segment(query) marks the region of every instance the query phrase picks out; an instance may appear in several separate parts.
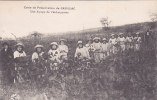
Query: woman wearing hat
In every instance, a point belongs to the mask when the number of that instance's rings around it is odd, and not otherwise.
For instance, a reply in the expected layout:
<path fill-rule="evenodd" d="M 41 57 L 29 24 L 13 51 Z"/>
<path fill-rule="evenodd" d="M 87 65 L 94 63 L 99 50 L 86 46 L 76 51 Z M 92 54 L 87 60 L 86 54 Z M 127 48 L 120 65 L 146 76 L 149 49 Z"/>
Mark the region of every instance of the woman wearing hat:
<path fill-rule="evenodd" d="M 52 42 L 50 45 L 50 50 L 48 52 L 49 60 L 55 63 L 60 63 L 61 62 L 60 59 L 60 53 L 57 42 Z"/>
<path fill-rule="evenodd" d="M 99 63 L 102 59 L 103 58 L 102 53 L 102 44 L 100 42 L 100 38 L 99 37 L 95 37 L 93 40 L 93 44 L 91 45 L 93 45 L 94 59 L 96 63 Z"/>
<path fill-rule="evenodd" d="M 28 59 L 26 59 L 26 54 L 24 50 L 24 45 L 21 43 L 17 43 L 16 46 L 16 52 L 15 50 L 14 55 L 15 67 L 16 75 L 14 81 L 15 83 L 16 81 L 20 83 L 25 82 L 25 81 L 27 78 L 27 69 L 26 65 L 27 67 L 26 61 L 27 63 Z"/>
<path fill-rule="evenodd" d="M 26 54 L 24 50 L 24 45 L 21 43 L 17 43 L 16 46 L 16 51 L 14 53 L 14 58 L 16 62 L 17 60 L 18 62 L 19 58 L 24 57 L 26 57 Z"/>
<path fill-rule="evenodd" d="M 13 52 L 11 48 L 10 48 L 8 43 L 6 41 L 4 44 L 3 42 L 3 47 L 1 51 L 1 57 L 2 69 L 0 69 L 4 72 L 3 75 L 5 76 L 3 76 L 7 83 L 9 84 L 13 82 L 13 79 L 11 73 L 12 73 L 13 65 Z"/>
<path fill-rule="evenodd" d="M 67 54 L 68 56 L 68 47 L 69 46 L 65 45 L 65 41 L 67 41 L 65 39 L 61 39 L 59 44 L 59 48 L 61 59 L 62 60 L 67 60 L 68 59 Z"/>
<path fill-rule="evenodd" d="M 74 58 L 75 57 L 77 59 L 81 60 L 90 59 L 90 56 L 87 48 L 83 46 L 83 42 L 82 41 L 78 41 L 76 50 Z"/>
<path fill-rule="evenodd" d="M 120 33 L 118 38 L 117 41 L 120 47 L 119 49 L 121 52 L 125 51 L 125 44 L 126 40 L 123 34 L 124 33 Z"/>
<path fill-rule="evenodd" d="M 44 57 L 43 46 L 41 45 L 37 45 L 34 47 L 35 51 L 32 55 L 32 59 L 33 65 L 30 71 L 31 73 L 32 71 L 33 75 L 31 75 L 34 80 L 37 81 L 39 81 L 37 80 L 42 78 L 42 74 L 43 76 L 45 71 L 43 64 L 43 61 L 45 61 L 43 55 Z"/>
<path fill-rule="evenodd" d="M 43 46 L 41 45 L 37 45 L 34 47 L 35 51 L 32 55 L 32 62 L 35 63 L 40 62 L 43 58 L 43 54 L 44 54 L 43 50 Z"/>

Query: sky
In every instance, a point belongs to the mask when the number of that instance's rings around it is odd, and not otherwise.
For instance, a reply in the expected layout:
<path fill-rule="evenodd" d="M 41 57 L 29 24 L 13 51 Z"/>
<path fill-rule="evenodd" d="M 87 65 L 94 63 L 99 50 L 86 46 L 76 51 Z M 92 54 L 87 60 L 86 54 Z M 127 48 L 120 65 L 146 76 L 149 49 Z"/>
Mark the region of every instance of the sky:
<path fill-rule="evenodd" d="M 100 27 L 102 26 L 100 22 L 100 18 L 108 17 L 111 22 L 110 26 L 116 26 L 135 23 L 144 22 L 150 21 L 150 15 L 153 13 L 157 13 L 157 1 L 74 1 L 44 1 L 46 2 L 40 1 L 0 1 L 0 36 L 4 38 L 11 38 L 27 36 L 27 35 L 36 31 L 40 33 L 47 34 L 54 34 L 63 32 L 76 31 L 93 28 Z M 73 10 L 64 10 L 58 9 L 60 10 L 49 9 L 51 10 L 43 9 L 30 9 L 30 7 L 49 7 L 53 8 L 68 7 L 73 8 Z M 31 13 L 30 10 L 36 11 L 54 11 L 69 12 L 68 14 L 40 13 Z M 11 35 L 14 34 L 15 36 Z"/>

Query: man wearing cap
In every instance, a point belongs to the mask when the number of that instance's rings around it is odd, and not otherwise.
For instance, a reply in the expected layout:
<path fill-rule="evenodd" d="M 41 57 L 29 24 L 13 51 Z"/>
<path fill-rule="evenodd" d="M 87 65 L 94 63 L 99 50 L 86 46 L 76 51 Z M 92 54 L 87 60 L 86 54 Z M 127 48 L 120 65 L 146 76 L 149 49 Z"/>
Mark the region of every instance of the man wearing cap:
<path fill-rule="evenodd" d="M 52 42 L 50 45 L 50 50 L 48 52 L 49 60 L 55 63 L 61 63 L 60 58 L 60 50 L 59 50 L 57 42 Z"/>
<path fill-rule="evenodd" d="M 78 41 L 77 46 L 74 57 L 77 59 L 81 60 L 90 59 L 90 56 L 87 48 L 83 46 L 83 42 L 82 41 Z"/>
<path fill-rule="evenodd" d="M 101 62 L 101 61 L 103 57 L 101 53 L 102 49 L 100 41 L 100 38 L 98 37 L 96 37 L 92 40 L 94 41 L 92 45 L 93 45 L 94 57 L 95 62 L 97 63 Z"/>
<path fill-rule="evenodd" d="M 66 45 L 65 44 L 66 39 L 65 41 L 65 39 L 61 39 L 59 45 L 60 57 L 61 55 L 61 60 L 68 60 L 68 46 Z"/>
<path fill-rule="evenodd" d="M 43 46 L 41 45 L 37 45 L 34 47 L 35 51 L 32 55 L 32 62 L 35 63 L 39 62 L 44 59 L 43 56 L 44 52 L 43 51 Z"/>

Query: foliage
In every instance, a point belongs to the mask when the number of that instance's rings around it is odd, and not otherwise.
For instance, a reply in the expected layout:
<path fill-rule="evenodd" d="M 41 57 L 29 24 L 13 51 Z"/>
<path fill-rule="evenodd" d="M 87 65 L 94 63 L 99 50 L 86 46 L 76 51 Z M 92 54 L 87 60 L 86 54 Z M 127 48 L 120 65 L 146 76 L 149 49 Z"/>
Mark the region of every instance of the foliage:
<path fill-rule="evenodd" d="M 57 74 L 56 77 L 45 78 L 41 79 L 45 81 L 31 82 L 21 84 L 17 83 L 10 86 L 8 85 L 0 85 L 0 95 L 4 100 L 8 100 L 8 98 L 14 93 L 18 94 L 26 100 L 28 100 L 28 97 L 32 97 L 37 94 L 45 93 L 49 100 L 53 98 L 56 100 L 156 100 L 157 92 L 157 75 L 155 53 L 155 49 L 153 43 L 157 41 L 152 38 L 147 41 L 142 42 L 141 50 L 139 52 L 135 52 L 132 50 L 126 51 L 122 53 L 119 52 L 118 54 L 107 57 L 105 60 L 98 64 L 91 62 L 87 63 L 83 63 L 75 62 L 73 58 L 76 46 L 77 39 L 68 38 L 67 44 L 69 47 L 69 61 L 59 67 L 65 66 L 69 70 L 67 71 L 63 70 L 59 73 L 63 74 Z M 32 39 L 23 39 L 21 40 L 25 45 L 26 54 L 31 55 L 33 51 L 34 44 Z M 57 41 L 57 38 L 53 37 L 49 37 L 42 39 L 41 44 L 45 45 L 45 52 L 47 52 L 49 47 L 49 43 L 53 41 Z M 134 33 L 142 29 L 143 33 L 141 34 L 145 34 L 145 30 L 141 27 L 136 30 L 133 30 L 136 27 L 136 25 L 132 25 L 129 30 L 132 29 Z M 114 32 L 119 29 L 123 31 L 127 30 L 128 25 L 123 27 L 118 27 L 113 29 L 112 32 Z M 9 42 L 13 48 L 15 44 L 15 41 L 9 41 Z M 148 28 L 148 23 L 144 25 Z M 83 38 L 85 42 L 87 38 Z M 154 35 L 151 37 L 155 37 L 155 33 Z M 139 24 L 137 26 L 140 27 Z M 144 37 L 141 38 L 144 39 Z"/>

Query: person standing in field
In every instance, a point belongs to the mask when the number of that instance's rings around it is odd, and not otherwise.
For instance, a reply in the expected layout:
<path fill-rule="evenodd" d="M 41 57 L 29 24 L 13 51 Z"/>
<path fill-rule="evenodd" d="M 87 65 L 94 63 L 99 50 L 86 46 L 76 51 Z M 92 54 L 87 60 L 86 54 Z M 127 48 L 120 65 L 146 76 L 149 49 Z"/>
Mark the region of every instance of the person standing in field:
<path fill-rule="evenodd" d="M 51 62 L 56 64 L 57 63 L 61 63 L 60 56 L 60 52 L 57 42 L 52 42 L 50 45 L 50 50 L 48 52 L 48 56 L 50 57 L 48 57 Z"/>
<path fill-rule="evenodd" d="M 111 54 L 116 54 L 117 52 L 117 46 L 116 48 L 117 42 L 117 37 L 116 39 L 114 34 L 112 34 L 110 39 L 109 42 L 111 44 L 111 48 L 110 49 Z"/>
<path fill-rule="evenodd" d="M 134 49 L 134 40 L 133 42 L 134 39 L 132 35 L 131 37 L 131 33 L 127 33 L 129 34 L 126 36 L 126 50 L 130 50 Z"/>
<path fill-rule="evenodd" d="M 65 39 L 61 39 L 59 43 L 59 48 L 61 59 L 61 60 L 65 61 L 68 60 L 68 50 L 69 52 L 68 47 L 66 44 L 66 40 Z"/>
<path fill-rule="evenodd" d="M 124 36 L 123 37 L 123 33 L 120 33 L 118 40 L 120 47 L 120 51 L 123 52 L 125 51 L 125 40 L 126 40 Z"/>
<path fill-rule="evenodd" d="M 89 52 L 87 48 L 84 46 L 83 47 L 83 42 L 82 41 L 78 41 L 77 46 L 74 57 L 78 60 L 82 61 L 87 60 L 91 59 L 90 58 Z"/>
<path fill-rule="evenodd" d="M 101 53 L 102 49 L 100 41 L 100 38 L 99 37 L 95 37 L 94 39 L 93 37 L 93 41 L 94 41 L 92 45 L 93 45 L 94 59 L 96 63 L 100 63 L 102 58 L 103 58 L 102 54 Z"/>
<path fill-rule="evenodd" d="M 103 60 L 105 60 L 106 57 L 109 56 L 109 51 L 108 46 L 109 48 L 109 44 L 106 38 L 103 38 L 101 47 L 102 47 Z"/>
<path fill-rule="evenodd" d="M 140 53 L 141 55 L 140 47 L 141 49 L 141 44 L 142 40 L 140 36 L 138 35 L 141 33 L 137 32 L 135 37 L 134 38 L 134 53 L 135 53 L 137 57 L 136 58 L 138 62 L 143 60 L 143 58 L 141 58 Z"/>
<path fill-rule="evenodd" d="M 142 41 L 141 37 L 139 36 L 139 32 L 137 32 L 135 37 L 134 38 L 134 44 L 135 42 L 134 47 L 134 51 L 139 51 L 140 50 L 140 46 Z"/>
<path fill-rule="evenodd" d="M 43 60 L 44 60 L 43 56 L 44 54 L 43 50 L 43 46 L 41 45 L 37 45 L 34 47 L 35 51 L 32 55 L 32 62 L 34 63 L 38 63 Z"/>
<path fill-rule="evenodd" d="M 13 82 L 12 72 L 13 68 L 13 52 L 11 48 L 10 48 L 8 43 L 6 42 L 5 41 L 2 45 L 3 47 L 1 51 L 1 57 L 2 65 L 2 69 L 1 69 L 3 73 L 2 74 L 4 78 L 4 81 L 8 84 L 14 83 Z"/>
<path fill-rule="evenodd" d="M 25 58 L 27 58 L 26 54 L 24 50 L 24 44 L 22 43 L 17 43 L 16 46 L 16 51 L 14 53 L 15 69 L 16 73 L 14 82 L 17 82 L 15 81 L 22 83 L 23 81 L 24 83 L 27 78 L 28 80 L 27 73 L 27 67 L 25 67 L 29 65 L 27 65 L 28 59 Z"/>
<path fill-rule="evenodd" d="M 26 57 L 26 54 L 24 50 L 24 44 L 22 43 L 17 43 L 16 46 L 16 51 L 14 52 L 14 56 L 15 62 L 18 62 L 19 61 L 21 57 Z"/>
<path fill-rule="evenodd" d="M 45 53 L 43 51 L 43 45 L 36 45 L 34 48 L 34 53 L 32 55 L 32 60 L 33 66 L 31 67 L 29 72 L 31 73 L 32 71 L 32 75 L 31 76 L 33 80 L 37 81 L 43 77 L 45 73 L 45 65 L 46 63 L 45 62 L 46 60 L 44 56 Z"/>
<path fill-rule="evenodd" d="M 92 43 L 93 43 L 92 39 L 89 39 L 87 42 L 87 44 L 85 46 L 88 50 L 91 60 L 92 59 L 94 58 L 93 51 L 93 47 Z"/>
<path fill-rule="evenodd" d="M 156 47 L 155 43 L 156 37 L 155 38 L 156 32 L 155 34 L 156 31 L 149 29 L 150 30 L 146 30 L 148 31 L 144 33 L 145 39 L 145 40 L 142 39 L 143 44 L 145 45 L 145 49 L 147 53 L 147 57 L 150 61 L 152 58 L 152 61 L 155 57 L 154 53 L 155 55 L 155 47 L 156 49 L 155 45 Z M 143 50 L 143 47 L 142 48 Z"/>

